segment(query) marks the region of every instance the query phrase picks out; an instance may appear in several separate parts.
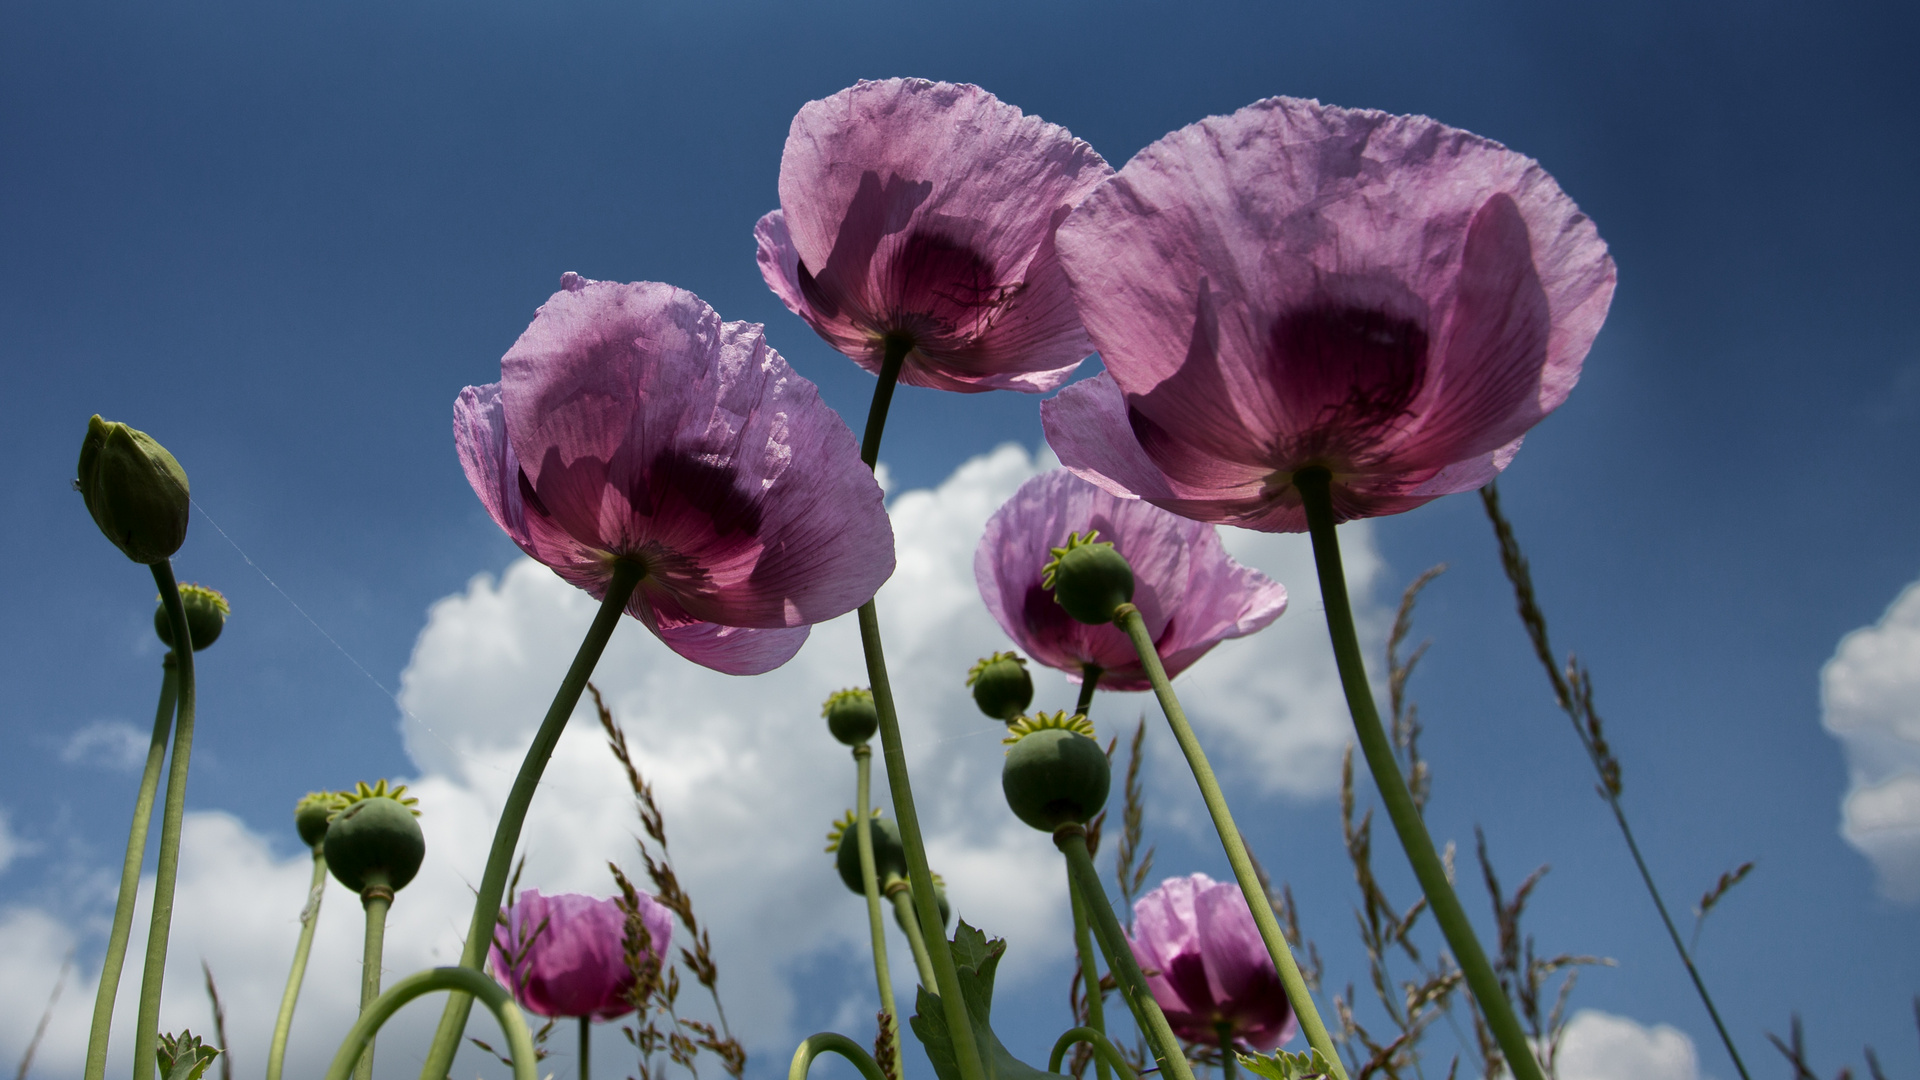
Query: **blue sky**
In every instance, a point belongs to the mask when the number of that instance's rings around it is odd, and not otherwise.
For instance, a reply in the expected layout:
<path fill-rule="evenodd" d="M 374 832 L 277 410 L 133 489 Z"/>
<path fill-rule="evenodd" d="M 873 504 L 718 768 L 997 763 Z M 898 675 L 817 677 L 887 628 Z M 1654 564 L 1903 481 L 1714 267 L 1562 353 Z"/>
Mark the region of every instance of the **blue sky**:
<path fill-rule="evenodd" d="M 1890 4 L 985 3 L 967 6 L 590 3 L 203 3 L 188 10 L 127 4 L 0 3 L 0 354 L 9 389 L 0 400 L 15 614 L 5 638 L 0 803 L 16 853 L 0 875 L 0 905 L 72 912 L 85 964 L 97 963 L 98 874 L 117 863 L 134 778 L 74 749 L 79 732 L 148 724 L 160 652 L 150 633 L 151 582 L 100 539 L 67 483 L 87 415 L 98 412 L 153 432 L 188 468 L 201 509 L 178 570 L 233 597 L 232 632 L 203 658 L 203 718 L 189 806 L 230 813 L 292 855 L 288 811 L 307 789 L 417 773 L 391 700 L 433 603 L 516 556 L 464 484 L 449 439 L 450 404 L 462 385 L 483 382 L 562 272 L 687 286 L 729 318 L 752 319 L 856 426 L 872 379 L 832 353 L 766 291 L 753 262 L 752 222 L 773 205 L 781 142 L 794 110 L 861 77 L 912 75 L 973 82 L 1084 137 L 1117 165 L 1168 130 L 1277 92 L 1441 118 L 1537 157 L 1598 224 L 1621 269 L 1613 312 L 1569 403 L 1539 428 L 1501 484 L 1561 647 L 1590 664 L 1652 866 L 1680 908 L 1732 864 L 1759 864 L 1704 932 L 1700 957 L 1756 1075 L 1783 1069 L 1764 1039 L 1797 1009 L 1828 1072 L 1873 1042 L 1892 1075 L 1920 1068 L 1908 1000 L 1920 987 L 1916 909 L 1881 896 L 1871 863 L 1837 834 L 1848 759 L 1821 726 L 1820 670 L 1846 632 L 1872 624 L 1920 570 L 1920 345 L 1915 336 L 1919 76 L 1907 55 L 1920 15 Z M 1708 1076 L 1732 1076 L 1660 932 L 1512 613 L 1477 499 L 1459 496 L 1376 525 L 1382 598 L 1437 561 L 1453 566 L 1424 599 L 1418 632 L 1436 641 L 1416 684 L 1440 788 L 1430 812 L 1436 833 L 1466 840 L 1481 822 L 1509 879 L 1551 861 L 1533 916 L 1543 947 L 1609 955 L 1621 966 L 1585 977 L 1575 1003 L 1687 1031 Z M 1351 891 L 1329 798 L 1245 779 L 1237 806 L 1276 870 L 1292 881 L 1337 982 L 1360 978 L 1348 932 Z M 1016 394 L 953 396 L 903 389 L 884 453 L 898 490 L 939 485 L 962 462 L 1008 441 L 1039 445 L 1036 401 Z M 1170 806 L 1161 867 L 1224 870 L 1186 839 Z M 821 956 L 792 976 L 851 982 L 858 969 Z M 1051 1004 L 1057 979 L 1020 991 Z"/>

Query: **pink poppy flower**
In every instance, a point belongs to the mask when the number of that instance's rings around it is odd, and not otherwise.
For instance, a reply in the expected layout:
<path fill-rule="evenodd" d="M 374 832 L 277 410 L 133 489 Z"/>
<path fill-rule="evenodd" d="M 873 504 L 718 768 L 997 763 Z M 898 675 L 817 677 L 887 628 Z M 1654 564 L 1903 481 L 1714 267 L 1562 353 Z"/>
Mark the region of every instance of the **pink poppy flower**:
<path fill-rule="evenodd" d="M 1278 97 L 1176 131 L 1148 147 L 1080 205 L 1058 232 L 1058 248 L 1082 316 L 1108 370 L 1042 406 L 1048 439 L 1065 465 L 1094 482 L 1200 520 L 1272 531 L 1305 531 L 1306 521 L 1292 474 L 1314 465 L 1330 471 L 1337 520 L 1396 513 L 1488 482 L 1508 464 L 1526 432 L 1565 400 L 1608 310 L 1616 271 L 1595 228 L 1536 162 L 1488 140 L 1429 120 Z"/>
<path fill-rule="evenodd" d="M 1072 619 L 1041 583 L 1050 548 L 1064 546 L 1070 533 L 1094 530 L 1127 558 L 1135 576 L 1135 600 L 1169 677 L 1178 675 L 1224 639 L 1245 636 L 1264 628 L 1284 611 L 1288 597 L 1283 586 L 1228 557 L 1212 525 L 1184 519 L 1140 501 L 1119 498 L 1062 469 L 1031 478 L 990 518 L 974 559 L 976 583 L 989 610 L 1009 636 L 1039 662 L 1066 672 L 1077 681 L 1088 664 L 1102 668 L 1100 688 L 1135 692 L 1152 688 L 1132 642 L 1116 625 L 1088 625 Z"/>
<path fill-rule="evenodd" d="M 893 79 L 865 82 L 803 107 L 792 122 L 779 174 L 780 208 L 765 215 L 755 228 L 760 269 L 769 287 L 832 346 L 870 371 L 879 372 L 888 337 L 905 337 L 914 347 L 902 366 L 899 382 L 962 392 L 1008 389 L 1037 393 L 1053 390 L 1092 351 L 1053 249 L 1053 233 L 1075 204 L 1113 171 L 1089 145 L 972 85 Z"/>
<path fill-rule="evenodd" d="M 811 624 L 846 613 L 872 597 L 894 568 L 892 537 L 880 490 L 845 424 L 764 340 L 759 325 L 723 321 L 698 296 L 665 284 L 590 282 L 570 273 L 502 361 L 502 382 L 464 390 L 455 404 L 455 439 L 467 477 L 494 519 L 522 550 L 594 596 L 603 598 L 617 560 L 637 561 L 645 572 L 626 609 L 683 657 L 723 672 L 752 675 L 777 667 L 799 650 Z"/>
<path fill-rule="evenodd" d="M 1169 879 L 1135 902 L 1130 948 L 1147 976 L 1148 986 L 1176 1035 L 1192 1043 L 1220 1046 L 1222 1026 L 1232 1043 L 1263 1052 L 1292 1040 L 1298 1028 L 1276 969 L 1260 937 L 1244 895 L 1236 884 L 1215 882 L 1204 874 Z"/>
<path fill-rule="evenodd" d="M 573 894 L 543 895 L 534 889 L 521 892 L 511 912 L 511 924 L 498 929 L 489 958 L 494 974 L 524 1008 L 543 1017 L 589 1017 L 608 1021 L 635 1010 L 624 996 L 635 980 L 625 961 L 625 917 L 616 900 Z M 650 954 L 656 959 L 666 956 L 674 924 L 671 913 L 646 893 L 638 893 L 642 921 L 650 937 Z M 517 965 L 511 955 L 525 950 Z"/>

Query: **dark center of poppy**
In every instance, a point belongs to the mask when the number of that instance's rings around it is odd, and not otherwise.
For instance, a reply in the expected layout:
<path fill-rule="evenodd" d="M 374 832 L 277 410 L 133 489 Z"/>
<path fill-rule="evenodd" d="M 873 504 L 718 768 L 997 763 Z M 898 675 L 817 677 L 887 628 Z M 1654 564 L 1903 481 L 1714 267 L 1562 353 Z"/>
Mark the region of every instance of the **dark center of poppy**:
<path fill-rule="evenodd" d="M 1396 430 L 1424 386 L 1429 364 L 1429 337 L 1420 322 L 1375 308 L 1326 302 L 1291 311 L 1275 321 L 1269 334 L 1267 359 L 1275 390 L 1297 425 L 1288 446 L 1278 448 L 1284 461 L 1323 460 L 1339 466 L 1361 464 L 1372 449 Z"/>

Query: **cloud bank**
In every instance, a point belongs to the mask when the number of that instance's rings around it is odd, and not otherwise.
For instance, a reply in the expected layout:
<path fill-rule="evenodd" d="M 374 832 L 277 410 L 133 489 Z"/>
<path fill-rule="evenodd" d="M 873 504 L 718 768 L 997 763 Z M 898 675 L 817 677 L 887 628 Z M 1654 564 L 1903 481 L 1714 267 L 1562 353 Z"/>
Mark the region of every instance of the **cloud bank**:
<path fill-rule="evenodd" d="M 1920 581 L 1906 587 L 1876 624 L 1846 634 L 1821 672 L 1822 725 L 1843 742 L 1849 765 L 1849 788 L 1843 800 L 1841 835 L 1875 865 L 1883 895 L 1900 902 L 1920 902 Z"/>

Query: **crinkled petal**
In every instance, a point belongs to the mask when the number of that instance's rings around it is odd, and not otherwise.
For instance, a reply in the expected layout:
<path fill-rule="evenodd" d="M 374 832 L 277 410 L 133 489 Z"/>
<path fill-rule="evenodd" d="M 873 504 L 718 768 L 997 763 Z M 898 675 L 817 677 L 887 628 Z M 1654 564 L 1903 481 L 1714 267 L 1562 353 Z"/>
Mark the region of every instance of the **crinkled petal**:
<path fill-rule="evenodd" d="M 1245 897 L 1237 884 L 1221 883 L 1200 891 L 1195 897 L 1195 915 L 1200 948 L 1205 958 L 1209 982 L 1236 1038 L 1260 1049 L 1270 1049 L 1292 1036 L 1293 1014 L 1276 969 L 1250 913 Z"/>
<path fill-rule="evenodd" d="M 892 79 L 863 83 L 803 107 L 793 121 L 781 163 L 781 219 L 763 218 L 757 232 L 762 270 L 775 292 L 837 349 L 877 373 L 887 334 L 906 334 L 916 344 L 900 375 L 901 382 L 959 391 L 1002 389 L 1042 392 L 1054 389 L 1091 350 L 1053 249 L 1052 235 L 1067 213 L 1112 170 L 1091 148 L 1059 127 L 1022 113 L 975 86 Z"/>
<path fill-rule="evenodd" d="M 634 978 L 624 959 L 625 918 L 616 901 L 575 894 L 544 895 L 529 889 L 518 896 L 509 926 L 496 931 L 490 962 L 496 976 L 528 1010 L 543 1016 L 612 1019 L 634 1010 L 624 995 Z M 658 923 L 654 909 L 665 912 L 651 897 L 640 894 L 643 918 L 651 931 Z M 652 941 L 653 955 L 664 956 L 670 942 L 670 922 Z M 519 963 L 510 963 L 509 951 L 519 956 Z"/>
<path fill-rule="evenodd" d="M 496 383 L 465 388 L 456 400 L 454 411 L 455 446 L 468 480 L 492 519 L 525 551 L 530 543 L 518 486 L 519 465 L 508 440 L 500 400 L 500 385 Z"/>

